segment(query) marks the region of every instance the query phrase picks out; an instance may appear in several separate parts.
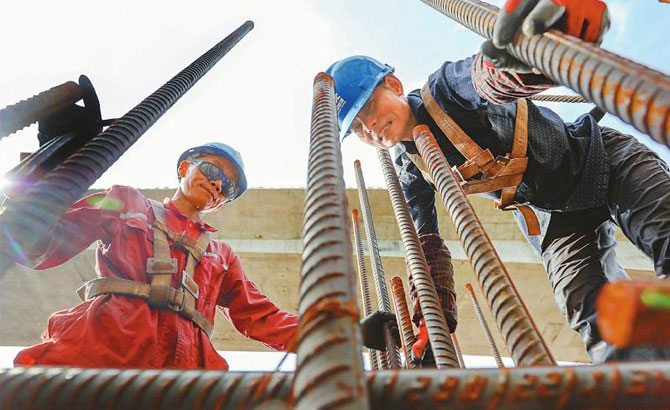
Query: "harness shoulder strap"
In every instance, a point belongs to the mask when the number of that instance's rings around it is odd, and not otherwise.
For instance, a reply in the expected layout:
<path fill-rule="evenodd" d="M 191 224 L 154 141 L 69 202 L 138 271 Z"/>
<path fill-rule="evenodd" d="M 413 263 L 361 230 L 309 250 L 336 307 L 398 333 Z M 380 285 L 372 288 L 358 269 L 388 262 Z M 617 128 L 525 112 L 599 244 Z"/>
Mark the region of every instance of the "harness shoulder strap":
<path fill-rule="evenodd" d="M 151 276 L 151 289 L 148 301 L 151 306 L 159 307 L 163 307 L 168 304 L 170 291 L 171 276 L 177 272 L 177 259 L 171 257 L 169 244 L 167 235 L 161 229 L 161 225 L 167 227 L 166 213 L 162 204 L 154 200 L 149 199 L 155 218 L 152 230 L 154 238 L 153 245 L 153 257 L 147 259 L 147 274 Z"/>

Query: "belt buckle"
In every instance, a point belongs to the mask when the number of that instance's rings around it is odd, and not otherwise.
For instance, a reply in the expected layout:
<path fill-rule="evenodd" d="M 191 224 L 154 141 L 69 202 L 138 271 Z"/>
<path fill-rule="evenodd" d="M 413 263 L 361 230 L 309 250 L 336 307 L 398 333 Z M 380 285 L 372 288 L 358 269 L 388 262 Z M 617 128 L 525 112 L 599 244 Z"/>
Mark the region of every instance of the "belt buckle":
<path fill-rule="evenodd" d="M 183 271 L 182 272 L 182 285 L 184 289 L 186 289 L 197 301 L 199 294 L 199 287 L 197 283 L 188 274 L 185 270 Z"/>

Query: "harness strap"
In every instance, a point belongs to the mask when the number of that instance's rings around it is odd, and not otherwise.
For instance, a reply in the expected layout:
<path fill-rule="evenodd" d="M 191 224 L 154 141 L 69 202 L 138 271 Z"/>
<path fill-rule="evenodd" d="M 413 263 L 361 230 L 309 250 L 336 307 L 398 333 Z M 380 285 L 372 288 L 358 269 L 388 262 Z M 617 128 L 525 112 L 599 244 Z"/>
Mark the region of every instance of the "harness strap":
<path fill-rule="evenodd" d="M 518 209 L 525 219 L 529 235 L 536 235 L 540 233 L 538 220 L 534 213 L 527 205 L 513 205 L 515 193 L 522 179 L 528 163 L 528 159 L 526 155 L 528 142 L 528 115 L 527 102 L 524 98 L 517 100 L 517 111 L 515 121 L 514 136 L 511 152 L 505 156 L 498 156 L 494 158 L 489 149 L 484 150 L 438 105 L 431 93 L 428 84 L 425 84 L 421 91 L 422 100 L 428 112 L 438 126 L 453 145 L 466 159 L 465 163 L 458 167 L 454 167 L 455 173 L 461 180 L 461 186 L 466 194 L 473 194 L 501 190 L 501 201 L 495 203 L 495 207 L 502 210 Z M 466 181 L 470 178 L 481 173 L 481 179 L 473 181 Z M 410 157 L 416 165 L 415 159 Z"/>
<path fill-rule="evenodd" d="M 159 308 L 164 307 L 169 304 L 170 287 L 172 274 L 177 273 L 177 259 L 171 257 L 168 237 L 157 226 L 162 223 L 166 226 L 166 215 L 164 207 L 156 201 L 150 200 L 156 222 L 153 227 L 153 257 L 147 259 L 147 274 L 151 276 L 151 283 L 148 301 L 150 306 Z"/>
<path fill-rule="evenodd" d="M 98 278 L 87 282 L 78 289 L 77 293 L 83 302 L 103 294 L 115 294 L 138 297 L 148 301 L 151 299 L 153 284 L 117 278 Z M 169 287 L 167 302 L 162 308 L 167 308 L 189 319 L 200 328 L 211 338 L 213 330 L 213 324 L 201 313 L 196 308 L 196 298 L 191 294 L 181 289 L 176 289 Z"/>

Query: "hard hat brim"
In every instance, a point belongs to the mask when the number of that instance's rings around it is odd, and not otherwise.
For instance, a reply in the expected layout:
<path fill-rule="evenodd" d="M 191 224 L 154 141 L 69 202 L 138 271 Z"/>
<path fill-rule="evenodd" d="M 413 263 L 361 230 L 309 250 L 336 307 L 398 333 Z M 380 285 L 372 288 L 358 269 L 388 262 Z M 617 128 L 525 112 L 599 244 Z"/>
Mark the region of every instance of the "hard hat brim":
<path fill-rule="evenodd" d="M 357 99 L 352 105 L 352 106 L 343 120 L 340 132 L 341 141 L 343 141 L 351 132 L 350 128 L 358 114 L 368 101 L 376 88 L 383 80 L 386 76 L 395 70 L 387 64 L 384 69 L 377 77 L 370 87 L 367 88 Z"/>

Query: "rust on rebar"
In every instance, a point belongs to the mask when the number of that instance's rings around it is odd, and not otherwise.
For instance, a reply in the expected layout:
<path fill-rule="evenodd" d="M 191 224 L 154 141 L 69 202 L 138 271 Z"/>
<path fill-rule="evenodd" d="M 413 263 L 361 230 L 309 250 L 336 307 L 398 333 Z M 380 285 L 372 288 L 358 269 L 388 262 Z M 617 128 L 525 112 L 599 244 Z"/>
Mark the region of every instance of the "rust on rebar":
<path fill-rule="evenodd" d="M 457 333 L 451 333 L 451 337 L 454 347 L 458 361 L 459 367 L 463 369 L 465 369 L 466 368 L 458 340 L 456 334 Z"/>
<path fill-rule="evenodd" d="M 602 365 L 565 367 L 541 367 L 502 369 L 456 369 L 370 372 L 365 377 L 371 408 L 432 409 L 436 408 L 463 409 L 591 409 L 596 408 L 619 409 L 670 409 L 670 361 L 611 363 Z M 59 408 L 148 408 L 194 409 L 217 408 L 291 408 L 290 386 L 295 377 L 290 373 L 274 373 L 152 369 L 92 369 L 35 367 L 0 370 L 0 409 L 37 410 Z"/>
<path fill-rule="evenodd" d="M 396 276 L 390 279 L 391 294 L 393 299 L 398 325 L 400 332 L 402 348 L 404 354 L 406 366 L 408 368 L 415 368 L 418 366 L 411 361 L 410 351 L 413 345 L 416 341 L 412 326 L 411 317 L 408 307 L 404 287 L 401 278 Z"/>
<path fill-rule="evenodd" d="M 473 287 L 470 283 L 466 283 L 466 288 L 470 296 L 473 306 L 475 313 L 482 328 L 486 337 L 488 343 L 492 354 L 498 367 L 503 368 L 505 367 L 498 349 L 494 339 L 491 333 L 487 322 L 483 314 L 477 298 L 474 291 Z"/>
<path fill-rule="evenodd" d="M 6 107 L 0 110 L 0 139 L 22 129 L 38 121 L 49 117 L 80 100 L 82 96 L 80 88 L 78 84 L 72 81 L 68 81 L 20 102 Z"/>
<path fill-rule="evenodd" d="M 352 209 L 351 213 L 355 247 L 359 273 L 359 279 L 364 313 L 366 316 L 373 313 L 372 300 L 368 278 L 368 272 L 365 263 L 363 244 L 361 239 L 360 228 L 360 223 L 357 209 Z M 386 353 L 378 350 L 370 349 L 368 353 L 371 369 L 376 370 L 387 368 Z"/>
<path fill-rule="evenodd" d="M 613 114 L 664 145 L 670 146 L 670 78 L 665 74 L 555 30 L 549 30 L 546 34 L 529 37 L 519 33 L 507 49 L 512 55 L 530 66 L 538 69 L 546 76 L 557 83 L 568 87 L 593 102 L 602 110 Z M 426 4 L 487 39 L 491 39 L 499 8 L 477 0 L 421 0 Z"/>
<path fill-rule="evenodd" d="M 457 231 L 458 236 L 471 263 L 483 292 L 514 361 L 519 366 L 557 365 L 516 289 L 510 277 L 477 216 L 471 204 L 464 193 L 428 127 L 420 124 L 413 131 L 413 137 L 421 157 L 428 167 L 432 178 Z"/>
<path fill-rule="evenodd" d="M 536 95 L 532 95 L 529 99 L 535 101 L 554 102 L 577 103 L 590 103 L 590 101 L 579 95 L 563 95 L 541 94 Z"/>
<path fill-rule="evenodd" d="M 355 301 L 355 283 L 344 180 L 343 175 L 333 82 L 331 76 L 320 72 L 315 78 L 304 218 L 302 263 L 301 272 L 296 372 L 292 387 L 297 409 L 326 409 L 341 406 L 364 409 L 368 408 L 368 404 L 361 350 L 361 338 L 358 320 L 359 316 Z"/>
<path fill-rule="evenodd" d="M 433 280 L 428 270 L 426 259 L 415 228 L 411 218 L 408 206 L 401 189 L 399 181 L 390 156 L 387 150 L 378 148 L 377 152 L 385 178 L 395 217 L 397 221 L 406 255 L 406 263 L 411 272 L 420 307 L 426 326 L 430 343 L 435 360 L 438 369 L 445 368 L 458 367 L 458 363 L 443 310 L 438 297 Z"/>
<path fill-rule="evenodd" d="M 359 196 L 359 200 L 362 211 L 373 275 L 377 297 L 378 309 L 387 312 L 391 312 L 391 308 L 383 266 L 381 259 L 374 226 L 371 209 L 367 193 L 367 189 L 361 167 L 360 161 L 356 160 L 354 164 Z M 386 344 L 386 350 L 385 354 L 389 369 L 399 368 L 401 362 L 399 348 L 388 327 L 384 327 L 384 337 Z"/>

